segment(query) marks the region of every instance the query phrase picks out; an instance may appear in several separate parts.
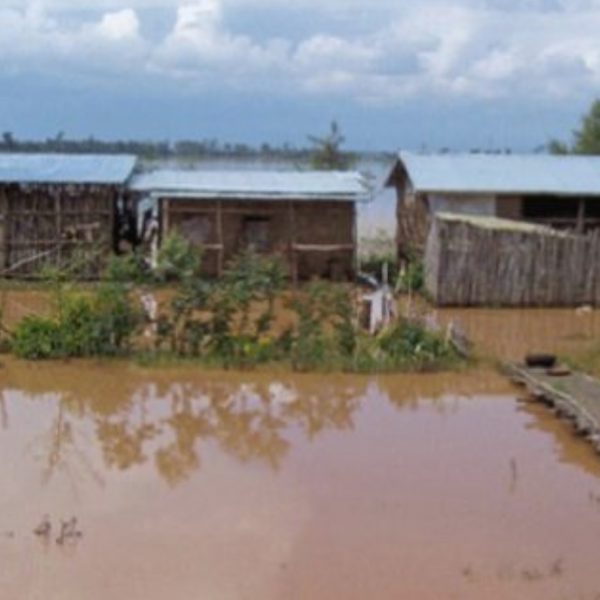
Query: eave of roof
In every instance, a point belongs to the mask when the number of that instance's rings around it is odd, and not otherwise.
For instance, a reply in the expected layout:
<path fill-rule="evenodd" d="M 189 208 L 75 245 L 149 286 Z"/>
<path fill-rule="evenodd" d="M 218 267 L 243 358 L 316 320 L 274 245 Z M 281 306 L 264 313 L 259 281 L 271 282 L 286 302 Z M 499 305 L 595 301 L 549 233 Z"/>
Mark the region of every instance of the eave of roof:
<path fill-rule="evenodd" d="M 255 200 L 281 201 L 288 200 L 298 200 L 365 201 L 370 199 L 364 178 L 357 172 L 320 172 L 244 171 L 166 171 L 162 170 L 135 176 L 130 185 L 131 190 L 157 197 L 184 198 L 190 199 Z"/>
<path fill-rule="evenodd" d="M 132 174 L 138 159 L 133 155 L 63 154 L 36 154 L 14 153 L 0 153 L 0 183 L 37 184 L 89 184 L 120 185 L 125 184 Z"/>
<path fill-rule="evenodd" d="M 413 189 L 419 193 L 450 193 L 470 195 L 529 195 L 544 194 L 567 197 L 579 196 L 600 197 L 600 157 L 584 156 L 523 155 L 463 154 L 418 154 L 402 151 L 388 178 L 388 185 L 392 184 L 395 175 L 400 167 L 406 171 Z"/>

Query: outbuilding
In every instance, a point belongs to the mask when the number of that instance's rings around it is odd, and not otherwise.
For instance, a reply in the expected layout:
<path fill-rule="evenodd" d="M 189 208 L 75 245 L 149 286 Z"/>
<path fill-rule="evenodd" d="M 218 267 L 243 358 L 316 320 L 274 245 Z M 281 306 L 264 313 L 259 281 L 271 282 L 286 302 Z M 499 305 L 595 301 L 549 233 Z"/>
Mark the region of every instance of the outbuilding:
<path fill-rule="evenodd" d="M 260 253 L 280 256 L 293 280 L 321 277 L 339 280 L 349 279 L 354 275 L 357 245 L 356 222 L 356 203 L 367 201 L 369 197 L 364 178 L 357 172 L 305 171 L 186 171 L 161 170 L 135 176 L 130 187 L 133 192 L 145 198 L 158 217 L 159 243 L 173 229 L 203 250 L 203 270 L 207 276 L 219 276 L 230 260 L 243 250 L 251 248 Z"/>
<path fill-rule="evenodd" d="M 76 260 L 79 264 L 78 275 L 96 276 L 105 257 L 115 250 L 118 242 L 117 212 L 126 210 L 126 185 L 136 165 L 136 157 L 127 155 L 5 154 L 0 154 L 0 276 L 35 276 L 45 266 L 66 267 Z"/>
<path fill-rule="evenodd" d="M 454 153 L 422 154 L 402 151 L 399 155 L 387 179 L 387 185 L 397 189 L 397 237 L 399 256 L 404 256 L 412 249 L 423 249 L 431 217 L 437 213 L 448 213 L 497 217 L 528 222 L 582 233 L 600 226 L 600 157 L 586 156 L 534 154 L 527 155 L 509 154 Z"/>

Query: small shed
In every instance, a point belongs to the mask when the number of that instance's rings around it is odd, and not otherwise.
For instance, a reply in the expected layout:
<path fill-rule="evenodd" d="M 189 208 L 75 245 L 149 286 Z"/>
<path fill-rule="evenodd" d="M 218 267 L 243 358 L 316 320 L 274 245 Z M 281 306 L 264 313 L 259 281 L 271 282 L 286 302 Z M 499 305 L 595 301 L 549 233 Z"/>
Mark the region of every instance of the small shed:
<path fill-rule="evenodd" d="M 95 276 L 104 257 L 117 247 L 117 213 L 120 203 L 125 202 L 125 185 L 134 170 L 137 158 L 127 155 L 0 154 L 0 276 L 35 276 L 44 265 L 65 266 L 75 258 L 83 265 L 83 275 Z"/>
<path fill-rule="evenodd" d="M 423 248 L 431 216 L 440 212 L 496 217 L 521 221 L 584 233 L 600 226 L 600 156 L 561 156 L 542 154 L 503 154 L 459 153 L 421 154 L 402 151 L 399 155 L 387 179 L 387 185 L 397 189 L 397 239 L 400 255 L 409 246 Z"/>
<path fill-rule="evenodd" d="M 364 177 L 355 172 L 305 171 L 281 172 L 251 171 L 183 171 L 161 170 L 136 176 L 131 182 L 131 190 L 152 200 L 158 215 L 160 240 L 171 230 L 177 230 L 186 238 L 203 249 L 203 270 L 207 276 L 220 276 L 227 262 L 244 249 L 253 248 L 256 252 L 280 256 L 287 266 L 292 280 L 320 277 L 342 280 L 354 276 L 357 244 L 356 225 L 356 203 L 369 200 Z"/>

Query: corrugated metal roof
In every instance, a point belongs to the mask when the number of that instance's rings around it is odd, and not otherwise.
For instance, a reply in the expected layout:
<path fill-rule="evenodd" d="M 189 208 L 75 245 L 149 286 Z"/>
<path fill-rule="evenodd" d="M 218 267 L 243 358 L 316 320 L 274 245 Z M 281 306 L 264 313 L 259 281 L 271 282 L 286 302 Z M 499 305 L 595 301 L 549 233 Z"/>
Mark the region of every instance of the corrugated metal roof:
<path fill-rule="evenodd" d="M 400 163 L 404 166 L 416 191 L 426 192 L 483 193 L 510 194 L 551 194 L 569 196 L 600 196 L 600 157 L 586 156 L 561 156 L 534 154 L 530 155 L 464 154 L 419 154 L 402 151 L 399 156 Z"/>
<path fill-rule="evenodd" d="M 364 177 L 356 172 L 306 171 L 197 171 L 158 170 L 153 172 L 138 175 L 133 178 L 130 187 L 135 191 L 144 192 L 157 196 L 184 196 L 190 198 L 213 198 L 237 200 L 244 199 L 295 200 L 340 200 L 363 201 L 368 199 L 368 192 Z"/>
<path fill-rule="evenodd" d="M 124 184 L 131 175 L 137 160 L 135 156 L 127 155 L 100 155 L 90 154 L 82 155 L 60 154 L 8 154 L 0 153 L 0 182 L 9 183 L 67 183 L 100 184 Z"/>

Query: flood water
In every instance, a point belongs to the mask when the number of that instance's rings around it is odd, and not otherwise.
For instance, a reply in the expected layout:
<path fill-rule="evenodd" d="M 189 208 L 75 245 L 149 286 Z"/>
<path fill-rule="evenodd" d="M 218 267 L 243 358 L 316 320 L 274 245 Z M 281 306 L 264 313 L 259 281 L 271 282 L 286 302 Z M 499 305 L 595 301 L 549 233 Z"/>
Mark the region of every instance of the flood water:
<path fill-rule="evenodd" d="M 0 595 L 1 599 L 90 600 L 110 598 L 131 600 L 250 599 L 499 599 L 590 600 L 600 598 L 600 459 L 563 424 L 535 405 L 520 399 L 518 391 L 490 369 L 445 375 L 411 375 L 375 377 L 203 372 L 191 367 L 153 371 L 119 363 L 26 363 L 4 358 L 0 374 Z M 76 517 L 75 534 L 60 540 L 59 522 Z M 33 534 L 45 514 L 53 528 L 48 536 Z"/>

